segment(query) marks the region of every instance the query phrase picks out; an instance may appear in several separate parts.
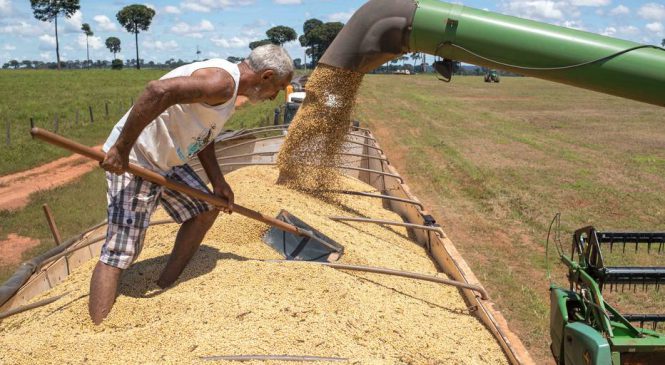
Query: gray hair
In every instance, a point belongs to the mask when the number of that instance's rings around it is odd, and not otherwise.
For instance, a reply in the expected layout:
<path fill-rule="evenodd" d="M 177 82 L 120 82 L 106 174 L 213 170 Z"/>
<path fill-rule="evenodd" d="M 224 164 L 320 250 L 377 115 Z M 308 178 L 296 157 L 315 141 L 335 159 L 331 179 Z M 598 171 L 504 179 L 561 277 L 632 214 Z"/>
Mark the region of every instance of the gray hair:
<path fill-rule="evenodd" d="M 259 46 L 252 51 L 246 60 L 251 69 L 256 72 L 260 72 L 269 69 L 274 71 L 278 79 L 283 80 L 293 73 L 293 61 L 285 49 L 277 45 L 269 44 L 267 45 Z"/>

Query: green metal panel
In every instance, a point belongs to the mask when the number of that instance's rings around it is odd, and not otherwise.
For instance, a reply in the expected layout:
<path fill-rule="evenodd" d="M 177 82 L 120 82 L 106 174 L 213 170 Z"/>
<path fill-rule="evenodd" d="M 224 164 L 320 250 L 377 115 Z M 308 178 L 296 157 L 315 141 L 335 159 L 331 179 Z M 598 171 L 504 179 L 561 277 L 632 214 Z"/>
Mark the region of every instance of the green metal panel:
<path fill-rule="evenodd" d="M 637 43 L 499 14 L 435 0 L 418 0 L 410 41 L 410 50 L 424 52 L 463 62 L 505 70 L 641 101 L 665 107 L 665 51 L 652 48 L 642 48 L 618 56 L 608 60 L 576 68 L 560 70 L 525 70 L 485 60 L 452 45 L 457 45 L 486 58 L 506 64 L 535 68 L 549 68 L 573 65 L 602 58 L 638 45 Z"/>
<path fill-rule="evenodd" d="M 566 304 L 567 298 L 566 290 L 553 286 L 550 289 L 550 328 L 551 350 L 556 359 L 557 364 L 563 364 L 563 349 L 564 329 L 568 321 L 568 313 Z"/>
<path fill-rule="evenodd" d="M 597 365 L 606 365 L 612 363 L 612 359 L 610 346 L 606 339 L 597 331 L 593 328 L 581 322 L 573 322 L 566 326 L 564 332 L 565 339 L 564 348 L 565 365 L 586 365 L 590 364 Z"/>

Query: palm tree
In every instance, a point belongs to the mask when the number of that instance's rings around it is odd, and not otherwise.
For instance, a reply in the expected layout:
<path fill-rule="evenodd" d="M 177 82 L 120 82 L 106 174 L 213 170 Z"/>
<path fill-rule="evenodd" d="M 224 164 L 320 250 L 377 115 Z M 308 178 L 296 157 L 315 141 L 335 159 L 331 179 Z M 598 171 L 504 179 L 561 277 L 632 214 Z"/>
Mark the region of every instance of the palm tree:
<path fill-rule="evenodd" d="M 87 63 L 89 69 L 91 64 L 89 54 L 89 46 L 88 39 L 89 37 L 94 35 L 88 23 L 83 23 L 81 29 L 84 33 L 86 36 L 86 43 L 87 59 Z"/>

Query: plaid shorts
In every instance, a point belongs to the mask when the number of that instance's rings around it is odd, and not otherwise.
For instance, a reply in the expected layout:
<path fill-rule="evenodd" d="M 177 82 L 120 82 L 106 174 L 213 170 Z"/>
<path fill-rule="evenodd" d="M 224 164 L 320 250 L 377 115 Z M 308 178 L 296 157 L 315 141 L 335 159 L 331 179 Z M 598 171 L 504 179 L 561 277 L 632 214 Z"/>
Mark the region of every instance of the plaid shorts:
<path fill-rule="evenodd" d="M 161 204 L 171 217 L 178 223 L 182 223 L 206 211 L 215 210 L 214 206 L 206 202 L 163 187 L 128 173 L 116 175 L 107 171 L 106 175 L 108 187 L 107 197 L 108 205 L 108 226 L 106 240 L 102 248 L 100 261 L 108 265 L 126 270 L 139 255 L 143 245 L 143 241 L 152 215 L 157 207 L 157 202 Z M 183 165 L 174 168 L 165 175 L 169 179 L 185 184 L 197 189 L 210 193 L 211 192 L 189 165 Z"/>

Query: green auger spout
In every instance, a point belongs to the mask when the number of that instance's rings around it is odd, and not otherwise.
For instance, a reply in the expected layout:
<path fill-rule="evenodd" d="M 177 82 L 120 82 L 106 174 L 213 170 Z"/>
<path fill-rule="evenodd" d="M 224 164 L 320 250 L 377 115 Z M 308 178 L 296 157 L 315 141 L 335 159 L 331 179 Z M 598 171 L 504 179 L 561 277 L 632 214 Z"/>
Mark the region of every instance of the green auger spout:
<path fill-rule="evenodd" d="M 365 73 L 406 52 L 423 52 L 448 59 L 518 73 L 665 107 L 665 50 L 657 46 L 645 45 L 591 33 L 433 0 L 371 0 L 360 8 L 345 26 L 319 62 L 329 65 Z"/>

